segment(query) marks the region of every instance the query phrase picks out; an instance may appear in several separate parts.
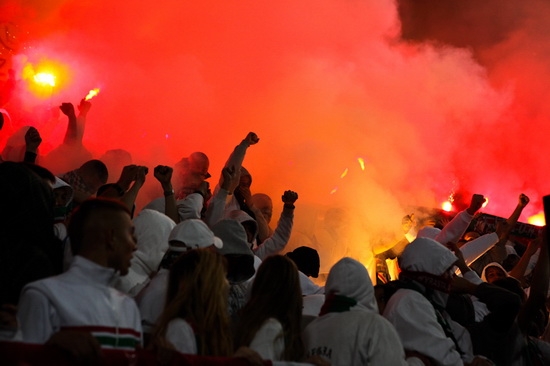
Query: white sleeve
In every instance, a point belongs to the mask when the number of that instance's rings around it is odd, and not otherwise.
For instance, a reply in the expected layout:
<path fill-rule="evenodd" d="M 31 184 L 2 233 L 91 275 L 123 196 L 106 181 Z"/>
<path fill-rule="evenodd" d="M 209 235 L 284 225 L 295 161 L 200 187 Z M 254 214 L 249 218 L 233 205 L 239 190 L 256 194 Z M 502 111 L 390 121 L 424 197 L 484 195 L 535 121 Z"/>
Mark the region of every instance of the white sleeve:
<path fill-rule="evenodd" d="M 170 321 L 167 328 L 165 337 L 175 348 L 179 352 L 185 354 L 196 354 L 198 353 L 196 340 L 194 332 L 190 325 L 184 320 L 180 318 L 177 318 Z"/>
<path fill-rule="evenodd" d="M 272 318 L 266 320 L 260 329 L 256 333 L 249 346 L 253 350 L 257 352 L 264 360 L 281 360 L 285 346 L 284 343 L 283 328 L 279 321 Z"/>
<path fill-rule="evenodd" d="M 219 221 L 223 219 L 228 196 L 229 192 L 217 186 L 215 190 L 215 194 L 208 202 L 205 217 L 205 221 L 207 225 L 211 228 L 213 226 Z"/>
<path fill-rule="evenodd" d="M 494 232 L 492 233 L 483 235 L 479 237 L 464 244 L 460 249 L 464 257 L 465 261 L 468 266 L 484 254 L 494 246 L 499 240 L 498 235 Z"/>
<path fill-rule="evenodd" d="M 290 239 L 293 225 L 293 221 L 294 213 L 286 212 L 284 208 L 278 223 L 274 231 L 273 235 L 266 239 L 261 245 L 254 249 L 254 254 L 263 260 L 269 256 L 280 253 L 285 247 Z"/>
<path fill-rule="evenodd" d="M 473 218 L 474 217 L 465 210 L 456 215 L 448 224 L 444 226 L 440 233 L 436 236 L 435 240 L 442 244 L 446 245 L 449 242 L 457 242 L 464 233 L 468 227 Z"/>
<path fill-rule="evenodd" d="M 48 298 L 41 292 L 35 289 L 27 288 L 23 290 L 18 306 L 18 312 L 17 316 L 20 323 L 20 327 L 23 334 L 23 342 L 44 344 L 54 333 L 60 330 L 60 321 L 54 308 L 50 304 Z"/>

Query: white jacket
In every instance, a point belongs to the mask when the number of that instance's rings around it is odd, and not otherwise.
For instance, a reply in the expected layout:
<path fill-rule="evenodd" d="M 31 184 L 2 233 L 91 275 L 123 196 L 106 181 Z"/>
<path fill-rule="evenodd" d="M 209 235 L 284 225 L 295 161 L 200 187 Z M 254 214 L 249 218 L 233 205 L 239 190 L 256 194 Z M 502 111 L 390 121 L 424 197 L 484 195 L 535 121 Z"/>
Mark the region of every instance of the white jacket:
<path fill-rule="evenodd" d="M 113 288 L 108 285 L 115 273 L 113 269 L 101 266 L 81 256 L 76 256 L 68 271 L 60 275 L 33 282 L 24 287 L 21 296 L 18 311 L 18 316 L 23 334 L 23 342 L 44 344 L 52 335 L 60 330 L 79 330 L 91 332 L 98 340 L 103 348 L 110 348 L 134 350 L 138 344 L 142 343 L 142 332 L 139 311 L 133 299 Z"/>
<path fill-rule="evenodd" d="M 358 302 L 347 311 L 339 312 L 330 312 L 315 319 L 305 328 L 303 335 L 307 356 L 320 356 L 330 361 L 333 366 L 386 365 L 392 365 L 423 364 L 418 358 L 412 358 L 406 361 L 404 350 L 398 335 L 395 330 L 388 321 L 378 314 L 378 309 L 374 295 L 374 290 L 368 272 L 362 264 L 350 258 L 343 258 L 334 265 L 330 271 L 325 288 L 327 294 L 334 294 L 353 299 Z"/>

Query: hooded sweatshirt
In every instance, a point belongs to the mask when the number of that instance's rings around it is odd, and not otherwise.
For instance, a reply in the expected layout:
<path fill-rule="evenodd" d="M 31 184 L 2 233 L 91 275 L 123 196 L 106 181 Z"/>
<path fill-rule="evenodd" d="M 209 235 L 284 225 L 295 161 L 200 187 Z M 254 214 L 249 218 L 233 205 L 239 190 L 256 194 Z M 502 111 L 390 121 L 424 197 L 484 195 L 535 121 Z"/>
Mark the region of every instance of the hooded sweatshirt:
<path fill-rule="evenodd" d="M 413 364 L 422 365 L 421 361 L 416 358 L 411 358 L 408 362 L 405 358 L 403 347 L 395 330 L 388 321 L 378 314 L 378 309 L 374 294 L 374 290 L 366 268 L 360 263 L 353 259 L 346 257 L 337 262 L 330 270 L 326 284 L 327 298 L 323 307 L 321 316 L 313 320 L 305 329 L 303 333 L 307 356 L 320 356 L 330 361 L 332 365 L 402 365 Z"/>
<path fill-rule="evenodd" d="M 434 359 L 438 365 L 462 365 L 473 360 L 472 344 L 468 332 L 461 326 L 452 320 L 441 308 L 445 306 L 447 295 L 441 291 L 435 290 L 429 295 L 429 289 L 415 281 L 410 281 L 418 290 L 403 288 L 399 289 L 390 299 L 387 304 L 383 315 L 393 324 L 399 335 L 405 349 L 418 352 Z M 427 238 L 418 237 L 407 246 L 399 259 L 401 270 L 415 272 L 422 272 L 441 277 L 456 262 L 457 258 L 451 251 L 434 240 Z M 446 331 L 452 333 L 457 343 L 447 335 Z M 437 311 L 432 303 L 439 303 Z M 458 343 L 460 351 L 456 348 Z"/>
<path fill-rule="evenodd" d="M 128 275 L 120 277 L 115 281 L 114 287 L 132 296 L 136 296 L 139 291 L 149 282 L 151 274 L 157 271 L 159 265 L 164 255 L 168 248 L 168 238 L 172 230 L 176 225 L 169 217 L 157 211 L 145 209 L 133 220 L 135 225 L 135 233 L 137 240 L 137 249 L 134 253 Z"/>

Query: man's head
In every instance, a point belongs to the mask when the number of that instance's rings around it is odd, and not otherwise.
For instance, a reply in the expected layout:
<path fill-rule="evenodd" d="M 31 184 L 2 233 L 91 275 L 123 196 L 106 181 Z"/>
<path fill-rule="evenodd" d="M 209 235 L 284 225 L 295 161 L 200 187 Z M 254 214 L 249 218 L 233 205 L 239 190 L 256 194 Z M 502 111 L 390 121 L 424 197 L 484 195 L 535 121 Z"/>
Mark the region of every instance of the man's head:
<path fill-rule="evenodd" d="M 508 275 L 504 269 L 499 263 L 494 262 L 489 264 L 484 268 L 482 272 L 481 279 L 491 284 L 498 280 L 504 279 L 504 278 L 508 277 Z"/>
<path fill-rule="evenodd" d="M 183 192 L 184 196 L 200 189 L 203 182 L 211 176 L 208 171 L 209 167 L 209 160 L 206 154 L 199 152 L 194 152 L 188 157 L 183 158 L 174 166 L 174 183 L 178 192 Z"/>
<path fill-rule="evenodd" d="M 260 211 L 267 222 L 269 224 L 271 220 L 273 211 L 273 204 L 271 198 L 267 195 L 262 193 L 258 193 L 251 196 L 252 204 Z"/>
<path fill-rule="evenodd" d="M 90 194 L 95 194 L 99 188 L 107 182 L 108 178 L 108 172 L 107 168 L 105 164 L 99 160 L 94 159 L 86 162 L 77 170 L 84 183 L 88 187 Z"/>
<path fill-rule="evenodd" d="M 106 267 L 112 268 L 122 275 L 126 275 L 131 264 L 131 260 L 136 247 L 135 229 L 128 210 L 124 205 L 117 201 L 105 199 L 95 198 L 83 202 L 74 212 L 69 223 L 68 230 L 72 250 L 74 255 L 80 255 Z"/>

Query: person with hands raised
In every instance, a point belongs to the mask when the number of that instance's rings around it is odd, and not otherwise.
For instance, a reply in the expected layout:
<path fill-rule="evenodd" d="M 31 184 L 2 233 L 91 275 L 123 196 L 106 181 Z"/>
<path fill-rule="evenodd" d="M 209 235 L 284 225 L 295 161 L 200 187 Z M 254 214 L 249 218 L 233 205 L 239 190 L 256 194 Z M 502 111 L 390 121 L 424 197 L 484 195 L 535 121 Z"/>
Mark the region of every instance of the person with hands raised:
<path fill-rule="evenodd" d="M 164 213 L 175 222 L 178 223 L 180 222 L 180 218 L 178 214 L 177 206 L 174 191 L 171 180 L 172 180 L 173 168 L 163 165 L 159 165 L 154 168 L 154 176 L 160 183 L 164 193 L 164 198 L 165 208 Z"/>
<path fill-rule="evenodd" d="M 42 139 L 39 132 L 36 128 L 31 126 L 25 134 L 25 151 L 24 162 L 35 163 L 37 156 L 38 152 L 38 148 L 42 142 Z"/>
<path fill-rule="evenodd" d="M 254 245 L 253 248 L 254 254 L 262 260 L 271 255 L 280 253 L 284 249 L 288 242 L 292 231 L 295 206 L 299 194 L 291 190 L 286 190 L 281 197 L 283 204 L 283 209 L 276 227 L 272 235 L 259 245 Z"/>

